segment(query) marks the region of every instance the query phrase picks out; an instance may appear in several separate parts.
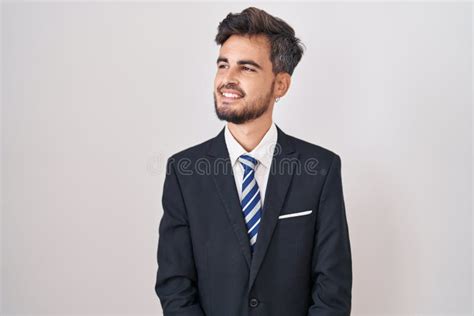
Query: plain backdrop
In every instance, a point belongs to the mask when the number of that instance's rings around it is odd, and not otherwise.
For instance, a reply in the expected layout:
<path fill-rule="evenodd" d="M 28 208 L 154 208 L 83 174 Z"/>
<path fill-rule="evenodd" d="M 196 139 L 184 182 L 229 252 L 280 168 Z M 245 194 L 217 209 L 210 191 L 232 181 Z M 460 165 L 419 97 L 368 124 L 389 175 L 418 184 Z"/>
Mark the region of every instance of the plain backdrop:
<path fill-rule="evenodd" d="M 212 94 L 218 48 L 214 41 L 218 23 L 230 12 L 240 12 L 251 3 L 160 3 L 92 2 L 86 3 L 6 2 L 2 3 L 2 126 L 1 314 L 6 315 L 161 315 L 161 306 L 154 291 L 159 220 L 162 216 L 161 197 L 167 156 L 215 136 L 225 124 L 215 116 Z M 290 23 L 307 49 L 293 76 L 289 93 L 275 106 L 274 121 L 287 133 L 337 152 L 341 157 L 344 190 L 353 257 L 353 315 L 472 315 L 473 284 L 472 263 L 472 160 L 472 3 L 257 3 L 252 4 Z"/>

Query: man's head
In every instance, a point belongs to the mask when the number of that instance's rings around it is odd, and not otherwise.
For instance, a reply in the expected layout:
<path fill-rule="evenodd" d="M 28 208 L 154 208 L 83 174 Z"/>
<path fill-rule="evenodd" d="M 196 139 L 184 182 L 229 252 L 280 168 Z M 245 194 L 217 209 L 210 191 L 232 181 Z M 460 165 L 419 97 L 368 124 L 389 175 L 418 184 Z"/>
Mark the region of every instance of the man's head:
<path fill-rule="evenodd" d="M 221 46 L 217 63 L 217 70 L 214 85 L 214 101 L 216 113 L 219 119 L 237 124 L 241 124 L 272 112 L 275 99 L 283 96 L 287 91 L 290 85 L 292 75 L 303 54 L 303 49 L 300 40 L 295 37 L 295 32 L 286 22 L 259 9 L 250 7 L 237 14 L 230 13 L 219 25 L 215 40 L 217 44 Z"/>

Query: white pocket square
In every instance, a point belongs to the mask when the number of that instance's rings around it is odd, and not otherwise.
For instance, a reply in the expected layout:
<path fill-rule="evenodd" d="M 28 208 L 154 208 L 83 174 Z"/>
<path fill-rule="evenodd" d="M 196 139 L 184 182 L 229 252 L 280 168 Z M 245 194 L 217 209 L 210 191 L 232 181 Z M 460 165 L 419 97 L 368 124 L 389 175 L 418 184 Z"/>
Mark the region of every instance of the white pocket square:
<path fill-rule="evenodd" d="M 308 210 L 306 211 L 299 212 L 293 213 L 285 214 L 278 217 L 280 219 L 292 217 L 301 216 L 307 215 L 312 213 L 312 210 Z"/>

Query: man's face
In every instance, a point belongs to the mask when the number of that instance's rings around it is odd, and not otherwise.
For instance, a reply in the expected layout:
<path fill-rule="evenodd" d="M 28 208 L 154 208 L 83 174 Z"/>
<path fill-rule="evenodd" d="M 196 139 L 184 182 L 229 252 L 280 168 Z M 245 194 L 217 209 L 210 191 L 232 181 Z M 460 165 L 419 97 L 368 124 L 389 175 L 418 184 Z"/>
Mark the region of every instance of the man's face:
<path fill-rule="evenodd" d="M 274 91 L 275 77 L 272 71 L 272 64 L 270 58 L 270 45 L 266 37 L 262 35 L 255 36 L 251 38 L 246 36 L 232 35 L 224 43 L 220 48 L 214 85 L 214 102 L 216 114 L 220 120 L 225 120 L 237 124 L 241 124 L 259 117 L 267 111 L 274 103 Z"/>

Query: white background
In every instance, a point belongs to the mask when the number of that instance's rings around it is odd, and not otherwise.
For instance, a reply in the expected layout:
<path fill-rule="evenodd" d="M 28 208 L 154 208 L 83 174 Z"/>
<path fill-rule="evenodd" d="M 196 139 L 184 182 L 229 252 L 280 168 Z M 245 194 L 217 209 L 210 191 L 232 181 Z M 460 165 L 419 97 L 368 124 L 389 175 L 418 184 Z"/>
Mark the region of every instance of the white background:
<path fill-rule="evenodd" d="M 185 4 L 105 2 L 89 3 L 6 3 L 2 5 L 2 138 L 1 315 L 160 315 L 161 308 L 154 290 L 158 226 L 162 213 L 161 198 L 166 158 L 176 152 L 215 136 L 224 125 L 214 114 L 212 93 L 218 47 L 214 42 L 218 23 L 230 12 L 241 12 L 249 3 L 215 3 Z M 353 257 L 353 315 L 472 315 L 472 193 L 472 5 L 468 3 L 345 3 L 253 4 L 289 22 L 308 49 L 294 72 L 290 92 L 275 106 L 274 121 L 287 133 L 335 151 L 342 157 L 342 174 Z"/>

